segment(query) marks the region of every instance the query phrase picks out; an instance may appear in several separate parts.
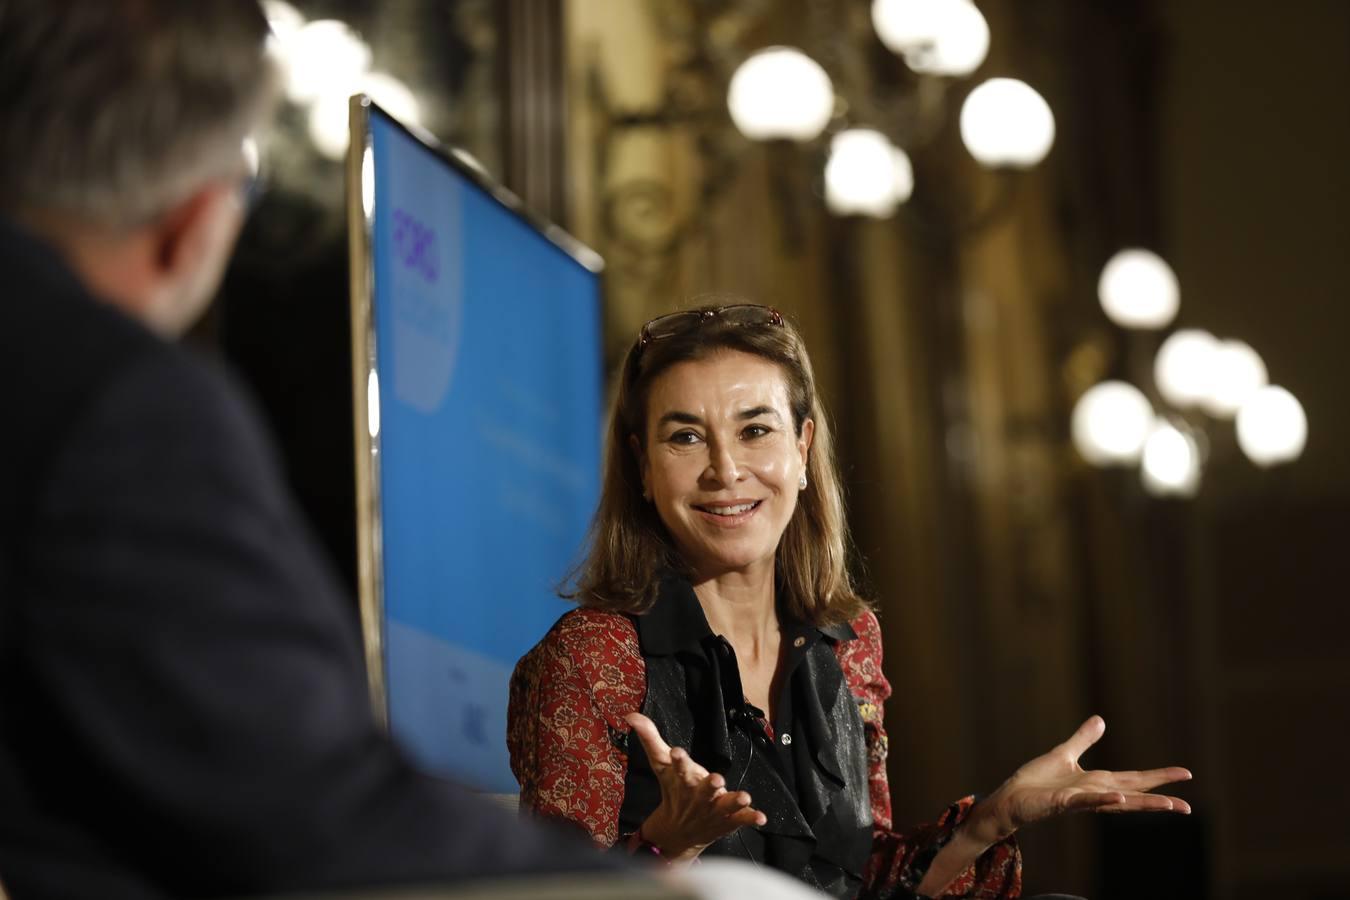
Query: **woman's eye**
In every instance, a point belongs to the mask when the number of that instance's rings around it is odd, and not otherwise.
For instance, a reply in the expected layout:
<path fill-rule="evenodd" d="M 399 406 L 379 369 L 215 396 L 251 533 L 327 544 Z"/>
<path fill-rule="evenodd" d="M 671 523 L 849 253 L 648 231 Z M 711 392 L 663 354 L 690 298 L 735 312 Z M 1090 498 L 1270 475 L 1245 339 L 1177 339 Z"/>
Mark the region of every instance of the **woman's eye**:
<path fill-rule="evenodd" d="M 700 439 L 696 433 L 688 431 L 682 431 L 674 434 L 669 438 L 669 442 L 679 445 L 690 445 L 695 443 Z"/>
<path fill-rule="evenodd" d="M 770 429 L 762 425 L 754 424 L 746 427 L 743 432 L 744 437 L 753 439 L 761 437 L 770 433 Z"/>

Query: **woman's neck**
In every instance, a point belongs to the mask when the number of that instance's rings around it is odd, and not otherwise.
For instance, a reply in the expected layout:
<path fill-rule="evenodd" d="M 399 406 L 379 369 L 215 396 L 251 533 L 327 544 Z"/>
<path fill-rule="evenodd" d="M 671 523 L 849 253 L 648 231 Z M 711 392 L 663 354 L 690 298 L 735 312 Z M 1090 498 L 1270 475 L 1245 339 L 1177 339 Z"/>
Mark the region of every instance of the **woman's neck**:
<path fill-rule="evenodd" d="M 773 567 L 769 566 L 755 572 L 735 572 L 695 581 L 694 590 L 712 631 L 727 638 L 741 656 L 749 655 L 752 659 L 767 654 L 777 654 L 779 625 L 775 602 Z"/>

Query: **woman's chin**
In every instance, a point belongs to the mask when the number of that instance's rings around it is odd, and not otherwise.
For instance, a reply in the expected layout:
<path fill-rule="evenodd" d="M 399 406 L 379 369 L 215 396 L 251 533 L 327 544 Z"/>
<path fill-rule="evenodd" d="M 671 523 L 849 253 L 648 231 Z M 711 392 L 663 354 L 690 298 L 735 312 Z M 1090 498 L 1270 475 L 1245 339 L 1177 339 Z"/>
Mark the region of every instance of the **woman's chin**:
<path fill-rule="evenodd" d="M 733 574 L 747 575 L 754 574 L 766 568 L 771 571 L 774 564 L 774 554 L 771 552 L 767 554 L 750 552 L 729 554 L 724 553 L 701 555 L 696 570 L 700 576 L 710 578 Z"/>

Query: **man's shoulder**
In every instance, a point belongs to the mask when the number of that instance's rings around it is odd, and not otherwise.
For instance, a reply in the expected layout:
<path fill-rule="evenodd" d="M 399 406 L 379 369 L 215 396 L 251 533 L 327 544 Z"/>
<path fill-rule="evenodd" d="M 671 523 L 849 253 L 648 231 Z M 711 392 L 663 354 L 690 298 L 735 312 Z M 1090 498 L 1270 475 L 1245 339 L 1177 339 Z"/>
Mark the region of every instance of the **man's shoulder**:
<path fill-rule="evenodd" d="M 9 232 L 0 232 L 0 267 L 5 277 L 4 301 L 0 303 L 0 382 L 7 386 L 7 440 L 0 444 L 0 482 L 16 516 L 27 515 L 25 500 L 45 481 L 52 463 L 79 420 L 127 372 L 147 360 L 172 356 L 174 350 L 138 323 L 96 300 L 38 244 L 26 243 Z"/>
<path fill-rule="evenodd" d="M 191 472 L 191 481 L 198 484 L 212 466 L 263 482 L 263 489 L 280 488 L 267 480 L 275 455 L 245 394 L 223 367 L 158 336 L 117 309 L 94 298 L 48 249 L 16 232 L 0 229 L 0 263 L 7 276 L 4 302 L 0 302 L 0 383 L 14 386 L 6 412 L 9 438 L 0 447 L 0 488 L 11 499 L 0 532 L 21 534 L 55 493 L 117 491 L 128 479 L 172 491 L 174 471 Z M 269 489 L 251 492 L 266 497 Z"/>
<path fill-rule="evenodd" d="M 145 328 L 118 311 L 94 300 L 72 281 L 59 281 L 24 269 L 7 273 L 6 299 L 0 306 L 0 376 L 6 384 L 22 385 L 24 389 L 16 392 L 8 414 L 30 437 L 41 427 L 53 428 L 76 413 L 123 368 L 144 358 L 167 354 L 171 348 Z"/>

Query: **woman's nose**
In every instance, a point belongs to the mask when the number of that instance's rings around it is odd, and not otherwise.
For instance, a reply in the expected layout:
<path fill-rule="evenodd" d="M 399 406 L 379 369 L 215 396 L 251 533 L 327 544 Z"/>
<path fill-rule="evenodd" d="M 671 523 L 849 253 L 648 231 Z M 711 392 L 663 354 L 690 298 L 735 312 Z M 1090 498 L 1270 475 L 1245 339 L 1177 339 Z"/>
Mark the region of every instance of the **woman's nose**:
<path fill-rule="evenodd" d="M 704 473 L 704 479 L 722 485 L 730 485 L 739 480 L 741 468 L 734 452 L 734 445 L 715 442 L 710 446 L 709 463 Z"/>

